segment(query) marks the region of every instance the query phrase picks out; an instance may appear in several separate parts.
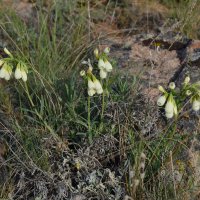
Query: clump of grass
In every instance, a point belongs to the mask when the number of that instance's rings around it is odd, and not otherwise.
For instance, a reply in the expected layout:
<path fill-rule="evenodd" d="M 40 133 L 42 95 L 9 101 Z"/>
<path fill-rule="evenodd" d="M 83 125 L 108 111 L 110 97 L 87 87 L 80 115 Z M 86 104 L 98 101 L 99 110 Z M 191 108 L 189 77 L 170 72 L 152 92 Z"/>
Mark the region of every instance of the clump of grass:
<path fill-rule="evenodd" d="M 100 196 L 102 191 L 98 187 L 106 188 L 105 185 L 119 185 L 124 188 L 121 192 L 107 189 L 105 194 L 109 193 L 112 199 L 121 199 L 127 194 L 134 199 L 171 199 L 181 197 L 183 188 L 190 189 L 194 184 L 182 178 L 177 181 L 175 172 L 182 173 L 185 169 L 177 170 L 174 162 L 178 154 L 187 148 L 188 137 L 186 133 L 180 134 L 178 127 L 178 115 L 184 105 L 186 97 L 191 99 L 194 110 L 199 110 L 199 84 L 190 84 L 188 78 L 184 81 L 182 89 L 176 91 L 173 83 L 167 91 L 161 87 L 162 97 L 158 102 L 161 107 L 166 103 L 165 111 L 168 118 L 177 117 L 165 126 L 161 122 L 162 130 L 150 128 L 149 133 L 155 132 L 151 139 L 147 138 L 139 127 L 140 123 L 136 111 L 140 105 L 144 116 L 149 112 L 145 107 L 146 102 L 138 104 L 137 99 L 142 97 L 137 86 L 138 82 L 136 77 L 115 73 L 111 73 L 113 66 L 109 61 L 109 47 L 100 53 L 95 49 L 96 60 L 83 61 L 87 66 L 87 71 L 81 71 L 82 81 L 79 75 L 79 70 L 75 69 L 89 52 L 92 44 L 88 44 L 86 27 L 86 18 L 73 18 L 75 10 L 85 13 L 86 5 L 73 1 L 65 10 L 62 3 L 56 3 L 51 6 L 47 13 L 39 8 L 37 13 L 39 19 L 36 27 L 31 27 L 23 22 L 12 13 L 7 13 L 1 24 L 1 28 L 6 38 L 10 41 L 9 45 L 12 53 L 12 59 L 21 60 L 29 66 L 27 81 L 23 83 L 21 74 L 21 64 L 19 68 L 20 72 L 15 76 L 21 79 L 13 81 L 12 76 L 8 76 L 11 81 L 6 85 L 17 90 L 13 94 L 17 100 L 13 104 L 12 100 L 7 105 L 11 105 L 8 110 L 13 109 L 12 114 L 13 121 L 10 127 L 12 131 L 5 135 L 10 139 L 12 145 L 9 146 L 10 156 L 9 164 L 11 177 L 6 183 L 15 188 L 0 194 L 2 198 L 7 198 L 9 192 L 12 197 L 24 196 L 28 198 L 32 197 L 37 198 L 40 193 L 38 187 L 45 188 L 45 196 L 52 197 L 61 181 L 64 185 L 59 195 L 66 197 L 66 192 L 76 193 L 80 178 L 85 183 L 84 194 L 89 198 L 88 185 L 93 187 L 92 194 L 96 192 Z M 105 145 L 111 152 L 105 159 L 99 158 L 99 154 L 91 156 L 88 152 L 95 148 L 96 153 L 100 151 L 102 147 L 94 146 L 96 138 L 105 139 L 104 135 L 112 135 L 115 139 L 114 148 Z M 162 172 L 168 168 L 168 174 L 172 175 L 172 180 L 162 179 Z M 98 171 L 89 173 L 91 161 L 99 164 L 91 169 Z M 101 185 L 95 186 L 96 176 L 102 177 Z M 2 103 L 6 102 L 7 96 L 3 87 L 1 94 L 4 99 Z M 69 23 L 62 19 L 64 13 L 69 14 Z M 102 142 L 110 145 L 112 137 L 107 137 L 108 139 Z M 121 180 L 116 184 L 114 170 Z M 114 172 L 108 171 L 108 177 L 103 174 L 108 167 Z M 33 175 L 37 177 L 40 181 L 33 179 Z M 157 122 L 162 121 L 161 116 Z M 81 153 L 85 147 L 85 153 Z M 25 190 L 29 193 L 23 194 Z M 9 54 L 6 50 L 8 56 L 4 60 L 8 58 Z M 156 115 L 154 111 L 151 115 Z"/>

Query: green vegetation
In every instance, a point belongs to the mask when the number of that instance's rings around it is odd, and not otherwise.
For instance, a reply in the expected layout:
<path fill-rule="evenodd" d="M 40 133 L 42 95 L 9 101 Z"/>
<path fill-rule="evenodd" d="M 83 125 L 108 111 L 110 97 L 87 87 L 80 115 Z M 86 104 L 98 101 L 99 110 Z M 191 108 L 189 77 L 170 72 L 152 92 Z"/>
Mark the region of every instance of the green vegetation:
<path fill-rule="evenodd" d="M 181 152 L 188 149 L 188 141 L 195 140 L 196 134 L 188 136 L 187 132 L 180 132 L 179 127 L 180 122 L 184 117 L 177 117 L 177 106 L 179 114 L 185 105 L 187 98 L 192 100 L 194 110 L 199 111 L 199 84 L 190 84 L 188 78 L 183 85 L 183 90 L 176 91 L 172 85 L 166 91 L 162 88 L 165 98 L 158 101 L 162 107 L 167 101 L 172 103 L 172 117 L 176 115 L 175 119 L 167 120 L 157 108 L 153 107 L 158 118 L 156 122 L 163 129 L 150 128 L 154 135 L 150 138 L 145 135 L 149 131 L 144 132 L 142 122 L 139 118 L 138 110 L 143 113 L 144 124 L 151 107 L 150 102 L 146 102 L 139 89 L 139 75 L 132 76 L 121 72 L 117 67 L 116 61 L 109 58 L 109 49 L 105 47 L 104 52 L 96 49 L 96 40 L 91 37 L 90 26 L 88 19 L 88 5 L 80 1 L 75 0 L 66 5 L 63 1 L 57 1 L 45 10 L 42 5 L 36 4 L 37 14 L 36 21 L 25 23 L 11 10 L 0 10 L 1 17 L 0 26 L 3 37 L 7 44 L 1 59 L 3 68 L 6 61 L 10 67 L 5 69 L 3 78 L 7 79 L 0 82 L 0 110 L 4 111 L 3 119 L 9 121 L 9 125 L 2 137 L 6 141 L 8 148 L 6 165 L 8 170 L 8 177 L 5 183 L 1 185 L 0 198 L 7 199 L 9 195 L 16 199 L 24 198 L 45 199 L 39 192 L 35 172 L 39 174 L 38 179 L 42 183 L 41 187 L 48 188 L 47 195 L 49 200 L 59 194 L 55 192 L 58 185 L 63 182 L 69 193 L 77 193 L 79 181 L 84 179 L 87 183 L 85 187 L 87 198 L 91 197 L 90 190 L 91 181 L 87 181 L 86 175 L 92 167 L 88 167 L 86 157 L 97 163 L 99 167 L 93 169 L 100 174 L 106 173 L 102 170 L 110 168 L 109 178 L 113 180 L 110 187 L 115 187 L 115 178 L 112 179 L 112 170 L 120 177 L 118 184 L 123 188 L 120 192 L 114 189 L 102 190 L 94 186 L 95 190 L 92 194 L 104 193 L 111 195 L 110 199 L 123 199 L 123 196 L 128 195 L 134 199 L 180 199 L 184 196 L 192 196 L 199 189 L 195 184 L 193 175 L 187 173 L 194 165 L 188 166 L 180 156 Z M 92 148 L 96 141 L 104 136 L 113 137 L 113 141 L 105 140 L 109 153 L 102 158 L 100 154 L 96 155 L 89 154 L 78 157 L 83 149 Z M 186 25 L 183 33 L 190 29 L 190 25 Z M 112 149 L 109 142 L 113 142 L 116 148 Z M 95 150 L 100 152 L 101 146 L 97 146 Z M 10 75 L 12 70 L 15 74 L 15 78 Z M 60 175 L 59 170 L 66 172 Z M 70 199 L 69 195 L 62 199 Z M 74 163 L 75 158 L 81 159 Z M 107 181 L 102 179 L 102 185 Z M 170 1 L 163 1 L 166 5 Z M 68 159 L 72 162 L 64 163 Z M 195 101 L 198 105 L 194 106 Z"/>

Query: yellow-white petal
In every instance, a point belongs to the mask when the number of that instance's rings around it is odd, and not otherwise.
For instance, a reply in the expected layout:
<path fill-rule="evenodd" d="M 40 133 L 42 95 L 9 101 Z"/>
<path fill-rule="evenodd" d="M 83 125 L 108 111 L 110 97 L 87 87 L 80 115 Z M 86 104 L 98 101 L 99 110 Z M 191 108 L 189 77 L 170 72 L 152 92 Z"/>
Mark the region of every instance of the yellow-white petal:
<path fill-rule="evenodd" d="M 165 104 L 166 100 L 166 99 L 165 95 L 161 96 L 160 96 L 157 101 L 157 105 L 159 106 L 163 106 Z"/>
<path fill-rule="evenodd" d="M 200 110 L 200 101 L 196 100 L 194 100 L 192 104 L 192 108 L 195 112 L 196 111 Z"/>
<path fill-rule="evenodd" d="M 4 78 L 5 76 L 6 71 L 4 67 L 2 67 L 0 71 L 0 78 Z"/>
<path fill-rule="evenodd" d="M 101 82 L 100 84 L 99 80 L 95 79 L 97 80 L 94 80 L 95 88 L 97 90 L 101 90 L 102 89 Z"/>
<path fill-rule="evenodd" d="M 15 74 L 14 75 L 16 79 L 21 79 L 22 78 L 22 74 L 20 68 L 18 66 L 15 71 Z"/>
<path fill-rule="evenodd" d="M 11 55 L 11 54 L 7 48 L 5 46 L 4 51 L 7 55 Z"/>
<path fill-rule="evenodd" d="M 1 67 L 4 63 L 4 62 L 1 58 L 0 60 L 0 65 Z"/>
<path fill-rule="evenodd" d="M 100 77 L 101 79 L 105 79 L 107 76 L 107 71 L 103 69 L 101 69 L 100 72 Z"/>
<path fill-rule="evenodd" d="M 23 70 L 22 72 L 21 70 L 22 79 L 25 83 L 27 80 L 27 73 Z"/>
<path fill-rule="evenodd" d="M 107 72 L 111 72 L 112 70 L 112 66 L 110 62 L 106 60 L 105 63 L 105 68 Z"/>
<path fill-rule="evenodd" d="M 90 90 L 91 89 L 95 89 L 95 85 L 93 81 L 89 78 L 88 81 L 88 89 Z"/>
<path fill-rule="evenodd" d="M 174 113 L 172 112 L 166 112 L 165 114 L 166 118 L 171 119 L 169 118 L 173 118 Z"/>
<path fill-rule="evenodd" d="M 99 59 L 98 63 L 98 67 L 101 71 L 101 69 L 105 69 L 105 61 L 104 63 L 103 59 Z"/>
<path fill-rule="evenodd" d="M 10 72 L 6 70 L 5 73 L 5 77 L 4 75 L 5 80 L 8 80 L 6 81 L 10 80 L 11 76 L 11 72 Z"/>
<path fill-rule="evenodd" d="M 168 100 L 165 107 L 165 112 L 168 113 L 174 113 L 174 106 L 172 101 Z"/>
<path fill-rule="evenodd" d="M 88 95 L 90 96 L 92 96 L 97 92 L 93 89 L 88 89 Z"/>

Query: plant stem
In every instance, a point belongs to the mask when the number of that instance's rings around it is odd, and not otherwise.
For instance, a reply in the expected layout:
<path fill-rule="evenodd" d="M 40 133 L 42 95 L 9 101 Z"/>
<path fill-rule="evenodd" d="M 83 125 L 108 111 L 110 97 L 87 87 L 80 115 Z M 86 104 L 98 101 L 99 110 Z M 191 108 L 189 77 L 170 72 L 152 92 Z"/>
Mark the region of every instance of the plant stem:
<path fill-rule="evenodd" d="M 101 122 L 102 124 L 104 114 L 105 106 L 105 93 L 103 91 L 102 100 L 102 107 L 101 118 Z"/>
<path fill-rule="evenodd" d="M 25 84 L 25 91 L 27 95 L 32 107 L 34 107 L 35 106 L 31 98 L 28 87 L 26 81 Z"/>
<path fill-rule="evenodd" d="M 91 112 L 90 114 L 91 106 L 90 96 L 88 96 L 88 107 L 87 105 L 88 109 L 88 128 L 89 140 L 91 143 L 92 139 L 91 126 L 91 114 L 90 116 Z"/>

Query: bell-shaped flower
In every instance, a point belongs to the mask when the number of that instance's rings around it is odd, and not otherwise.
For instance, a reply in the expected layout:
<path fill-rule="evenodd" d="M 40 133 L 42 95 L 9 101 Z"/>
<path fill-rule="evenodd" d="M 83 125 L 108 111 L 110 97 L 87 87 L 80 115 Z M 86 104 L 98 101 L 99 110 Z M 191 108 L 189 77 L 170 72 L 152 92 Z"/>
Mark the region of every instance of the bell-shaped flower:
<path fill-rule="evenodd" d="M 169 84 L 169 88 L 173 90 L 175 89 L 175 84 L 176 83 L 172 82 Z"/>
<path fill-rule="evenodd" d="M 91 89 L 95 89 L 95 85 L 93 81 L 91 80 L 92 79 L 88 77 L 88 89 L 90 90 Z"/>
<path fill-rule="evenodd" d="M 104 50 L 104 53 L 109 54 L 110 50 L 109 46 L 108 48 L 107 46 Z"/>
<path fill-rule="evenodd" d="M 95 91 L 96 89 L 97 94 L 102 94 L 103 93 L 103 89 L 101 84 L 98 79 L 95 78 L 94 81 L 95 87 Z"/>
<path fill-rule="evenodd" d="M 170 95 L 166 104 L 165 109 L 165 114 L 167 118 L 172 118 L 174 114 L 174 104 L 172 95 L 170 93 Z"/>
<path fill-rule="evenodd" d="M 22 70 L 21 72 L 22 76 L 22 79 L 25 83 L 27 80 L 27 74 L 25 70 Z"/>
<path fill-rule="evenodd" d="M 105 63 L 101 57 L 98 62 L 98 67 L 100 70 L 105 69 Z"/>
<path fill-rule="evenodd" d="M 21 69 L 20 66 L 17 65 L 14 76 L 15 76 L 16 79 L 21 79 L 22 77 Z"/>
<path fill-rule="evenodd" d="M 103 63 L 105 63 L 105 68 L 107 72 L 111 72 L 112 71 L 112 67 L 111 63 L 107 60 Z"/>
<path fill-rule="evenodd" d="M 165 114 L 166 118 L 171 119 L 169 118 L 173 118 L 174 115 L 173 112 L 168 113 L 167 111 Z"/>
<path fill-rule="evenodd" d="M 195 99 L 192 103 L 192 108 L 195 112 L 196 111 L 200 110 L 200 100 Z"/>
<path fill-rule="evenodd" d="M 167 99 L 165 95 L 161 96 L 160 96 L 157 101 L 157 105 L 159 106 L 163 106 L 165 104 L 166 100 Z"/>
<path fill-rule="evenodd" d="M 96 93 L 95 89 L 89 89 L 88 87 L 88 95 L 90 96 L 92 96 Z"/>
<path fill-rule="evenodd" d="M 22 79 L 25 83 L 27 80 L 27 72 L 28 72 L 26 67 L 23 63 L 19 62 L 17 65 L 14 76 L 15 76 L 16 79 Z"/>
<path fill-rule="evenodd" d="M 105 69 L 101 69 L 100 72 L 100 77 L 101 79 L 105 79 L 107 76 L 107 71 Z"/>
<path fill-rule="evenodd" d="M 10 80 L 12 73 L 12 67 L 6 63 L 4 63 L 4 64 L 0 71 L 0 78 L 4 78 L 6 80 Z"/>

